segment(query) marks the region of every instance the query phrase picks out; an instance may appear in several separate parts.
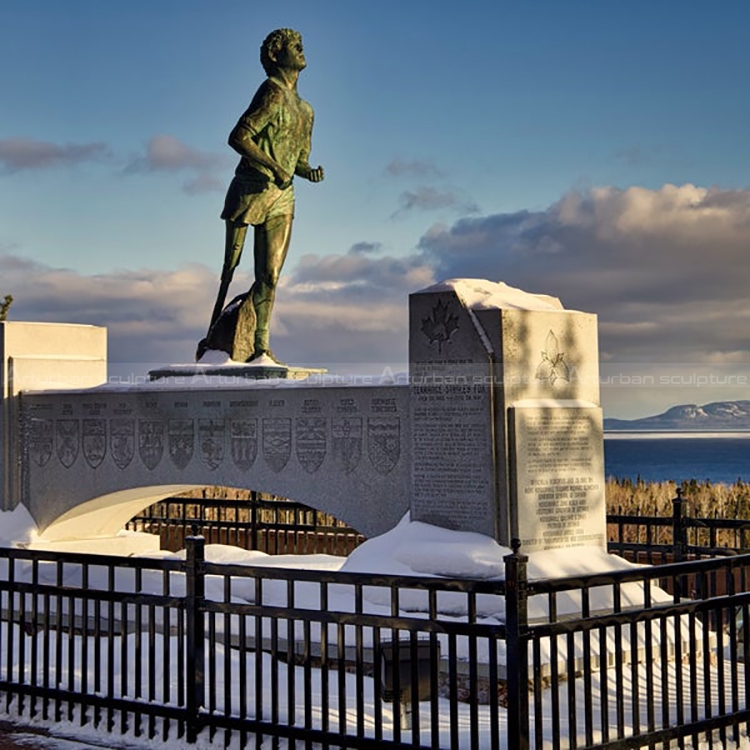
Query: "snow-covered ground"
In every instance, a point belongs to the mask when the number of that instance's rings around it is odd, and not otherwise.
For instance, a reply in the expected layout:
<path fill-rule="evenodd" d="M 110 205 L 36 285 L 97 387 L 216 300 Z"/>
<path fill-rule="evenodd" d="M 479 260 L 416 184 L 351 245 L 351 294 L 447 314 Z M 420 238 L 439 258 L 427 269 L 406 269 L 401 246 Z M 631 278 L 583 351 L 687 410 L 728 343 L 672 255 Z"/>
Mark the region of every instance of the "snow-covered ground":
<path fill-rule="evenodd" d="M 270 555 L 222 545 L 206 545 L 206 560 L 223 565 L 239 565 L 262 574 L 264 569 L 281 568 L 404 576 L 466 578 L 484 581 L 502 580 L 505 556 L 511 552 L 483 534 L 451 531 L 404 519 L 395 529 L 360 546 L 347 558 L 324 555 Z M 344 723 L 354 732 L 360 711 L 364 711 L 364 733 L 374 737 L 376 717 L 384 739 L 393 736 L 394 720 L 391 704 L 377 705 L 374 679 L 316 669 L 282 663 L 267 654 L 234 647 L 225 650 L 224 627 L 237 634 L 237 617 L 215 619 L 216 710 L 222 710 L 229 699 L 232 711 L 239 711 L 233 687 L 239 674 L 274 675 L 262 681 L 261 713 L 269 720 L 305 725 L 307 711 L 315 726 L 326 720 L 332 727 Z M 624 671 L 625 682 L 616 683 L 613 675 L 594 670 L 589 686 L 581 679 L 544 690 L 541 695 L 542 722 L 539 726 L 546 747 L 556 730 L 566 740 L 573 731 L 569 716 L 576 716 L 579 735 L 587 699 L 600 706 L 600 698 L 620 690 L 626 724 L 618 717 L 616 701 L 602 701 L 609 726 L 629 733 L 633 703 L 640 705 L 640 717 L 646 717 L 649 701 L 656 701 L 657 716 L 678 722 L 678 705 L 689 706 L 691 685 L 683 672 L 687 665 L 671 660 L 655 671 L 651 664 Z M 388 587 L 367 586 L 357 606 L 352 586 L 331 584 L 323 602 L 319 584 L 297 581 L 291 594 L 287 581 L 264 579 L 259 587 L 254 577 L 233 576 L 228 583 L 220 576 L 208 575 L 205 594 L 209 600 L 264 605 L 283 608 L 293 603 L 298 610 L 353 612 L 359 606 L 368 616 L 390 616 L 393 596 Z M 420 704 L 412 722 L 421 728 L 423 743 L 431 742 L 430 731 L 436 731 L 441 747 L 488 747 L 493 727 L 502 737 L 508 735 L 505 709 L 460 702 L 452 722 L 450 701 L 438 698 L 436 725 L 429 702 Z M 610 572 L 638 567 L 599 548 L 588 547 L 540 552 L 530 555 L 528 573 L 531 580 Z M 591 656 L 618 648 L 629 651 L 629 637 L 635 636 L 643 648 L 646 638 L 654 638 L 657 651 L 662 639 L 683 640 L 674 630 L 681 627 L 679 618 L 672 618 L 666 627 L 648 631 L 641 623 L 617 646 L 608 631 L 600 644 L 596 632 L 591 635 Z M 161 630 L 156 636 L 156 652 L 168 659 L 167 679 L 157 686 L 156 701 L 177 695 L 179 657 L 183 643 Z M 24 508 L 0 515 L 0 543 L 8 545 L 35 540 L 37 531 Z M 33 638 L 39 652 L 56 653 L 55 631 L 26 634 L 18 627 L 12 627 L 15 659 L 20 660 L 22 643 L 28 672 Z M 476 624 L 495 625 L 505 622 L 504 597 L 482 593 L 476 597 Z M 401 617 L 423 619 L 430 617 L 429 595 L 420 589 L 405 589 L 398 598 Z M 449 591 L 438 593 L 439 617 L 448 622 L 463 622 L 467 616 L 467 595 Z M 115 686 L 133 684 L 122 674 L 119 653 L 142 653 L 144 674 L 148 668 L 145 649 L 137 650 L 137 634 L 131 633 L 111 651 Z M 292 628 L 296 638 L 336 644 L 337 627 L 314 622 L 307 626 L 298 620 Z M 711 665 L 710 673 L 700 672 L 693 688 L 702 696 L 706 679 L 713 697 L 730 688 L 719 684 L 719 673 L 730 675 L 721 660 Z M 53 731 L 86 740 L 101 740 L 101 731 L 74 723 L 52 725 Z M 612 611 L 613 587 L 604 585 L 592 589 L 589 602 L 592 611 Z M 572 592 L 558 597 L 557 617 L 581 612 L 580 594 Z M 621 607 L 643 605 L 643 586 L 636 582 L 623 585 Z M 145 572 L 138 588 L 144 593 L 163 593 L 164 577 L 159 571 Z M 89 663 L 111 668 L 106 654 L 97 656 L 94 639 L 78 643 L 77 665 L 85 648 Z M 528 612 L 532 620 L 547 616 L 547 597 L 531 597 Z M 114 735 L 109 743 L 150 746 L 150 741 L 135 736 L 133 727 L 122 737 Z M 90 589 L 107 588 L 106 570 L 92 568 L 88 584 Z M 554 644 L 548 639 L 542 650 L 543 661 L 566 649 L 565 638 Z M 170 574 L 170 593 L 178 596 L 184 593 L 184 579 L 176 572 Z M 125 591 L 135 586 L 132 571 L 118 572 L 118 587 Z M 71 565 L 64 582 L 74 588 L 81 585 L 79 569 Z M 470 644 L 459 637 L 452 647 L 459 660 L 467 655 Z M 56 570 L 39 566 L 39 580 L 55 583 Z M 652 586 L 650 594 L 653 603 L 672 601 L 668 594 Z M 264 618 L 259 636 L 273 637 L 273 620 Z M 148 558 L 181 559 L 184 553 L 152 552 Z M 486 640 L 497 648 L 498 662 L 505 663 L 504 643 Z M 371 646 L 372 630 L 358 633 L 363 648 Z M 577 659 L 585 653 L 578 633 L 573 649 Z M 647 695 L 647 666 L 656 679 Z M 258 704 L 254 694 L 245 708 L 252 714 Z M 198 748 L 210 746 L 206 731 L 199 738 Z M 36 663 L 40 683 L 45 679 L 42 660 Z M 85 689 L 81 674 L 75 674 L 76 689 Z M 29 575 L 29 565 L 16 569 L 16 575 Z M 488 651 L 478 654 L 479 662 L 492 660 Z M 239 736 L 234 733 L 229 746 L 239 748 Z M 294 705 L 288 705 L 289 685 L 295 695 Z M 660 696 L 669 696 L 670 705 L 660 706 Z M 308 675 L 312 693 L 303 692 Z M 353 631 L 344 629 L 346 639 L 356 637 Z M 445 649 L 452 646 L 440 635 Z M 750 747 L 744 736 L 740 747 Z M 345 693 L 339 704 L 339 689 Z M 740 686 L 744 702 L 744 681 Z"/>

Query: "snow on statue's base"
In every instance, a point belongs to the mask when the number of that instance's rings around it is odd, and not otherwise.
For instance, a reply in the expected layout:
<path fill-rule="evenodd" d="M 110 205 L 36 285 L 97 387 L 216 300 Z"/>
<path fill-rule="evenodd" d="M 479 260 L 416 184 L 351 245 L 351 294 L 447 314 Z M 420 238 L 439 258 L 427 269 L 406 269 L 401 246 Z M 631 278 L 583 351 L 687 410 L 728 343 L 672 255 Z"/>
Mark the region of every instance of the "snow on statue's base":
<path fill-rule="evenodd" d="M 149 379 L 153 381 L 169 379 L 173 380 L 189 378 L 202 379 L 214 376 L 240 381 L 244 379 L 255 380 L 280 379 L 303 380 L 314 375 L 324 375 L 328 370 L 317 368 L 295 367 L 279 363 L 266 354 L 251 362 L 239 362 L 231 359 L 224 351 L 208 350 L 198 363 L 166 365 L 160 368 L 149 371 Z"/>

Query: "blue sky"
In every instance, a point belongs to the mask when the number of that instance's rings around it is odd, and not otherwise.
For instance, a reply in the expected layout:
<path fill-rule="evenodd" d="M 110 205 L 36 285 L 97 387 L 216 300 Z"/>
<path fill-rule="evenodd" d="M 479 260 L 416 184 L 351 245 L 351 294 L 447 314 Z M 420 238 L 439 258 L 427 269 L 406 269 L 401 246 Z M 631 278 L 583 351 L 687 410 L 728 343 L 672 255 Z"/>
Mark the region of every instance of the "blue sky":
<path fill-rule="evenodd" d="M 14 293 L 13 318 L 95 323 L 109 326 L 111 361 L 124 365 L 189 359 L 209 317 L 223 250 L 220 210 L 236 161 L 225 139 L 263 78 L 257 51 L 268 30 L 287 25 L 303 32 L 308 63 L 298 87 L 317 112 L 311 163 L 325 165 L 326 181 L 297 186 L 297 214 L 273 331 L 274 350 L 286 362 L 369 369 L 406 360 L 406 295 L 440 278 L 475 275 L 558 296 L 566 306 L 600 314 L 602 363 L 630 373 L 662 373 L 665 362 L 683 374 L 723 376 L 749 374 L 746 257 L 750 248 L 750 99 L 747 95 L 750 3 L 734 2 L 560 0 L 366 3 L 333 0 L 275 3 L 176 1 L 1 0 L 0 22 L 0 294 Z M 612 416 L 636 416 L 677 403 L 747 397 L 748 388 L 622 388 L 605 392 L 605 407 Z M 249 287 L 247 255 L 235 290 Z"/>

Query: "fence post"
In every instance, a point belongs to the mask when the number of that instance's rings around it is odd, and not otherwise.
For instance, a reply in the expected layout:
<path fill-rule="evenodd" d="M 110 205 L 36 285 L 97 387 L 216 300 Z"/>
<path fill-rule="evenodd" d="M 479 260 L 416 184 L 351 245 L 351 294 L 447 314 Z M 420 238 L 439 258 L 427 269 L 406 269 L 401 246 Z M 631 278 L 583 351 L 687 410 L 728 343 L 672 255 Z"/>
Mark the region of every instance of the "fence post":
<path fill-rule="evenodd" d="M 676 491 L 676 496 L 673 500 L 672 528 L 673 538 L 673 553 L 675 562 L 680 562 L 685 559 L 687 552 L 687 539 L 686 528 L 684 522 L 684 508 L 685 502 L 682 488 L 678 487 Z"/>
<path fill-rule="evenodd" d="M 511 539 L 512 554 L 504 557 L 505 569 L 506 627 L 506 684 L 507 690 L 508 746 L 522 750 L 529 750 L 529 706 L 528 623 L 527 556 L 518 553 L 521 545 L 520 539 Z"/>
<path fill-rule="evenodd" d="M 195 535 L 185 538 L 186 552 L 186 641 L 186 738 L 188 743 L 195 743 L 200 730 L 199 711 L 204 703 L 205 651 L 204 607 L 205 595 L 205 538 Z"/>
<path fill-rule="evenodd" d="M 258 550 L 258 495 L 257 491 L 252 490 L 250 496 L 251 524 L 251 542 L 253 550 Z"/>

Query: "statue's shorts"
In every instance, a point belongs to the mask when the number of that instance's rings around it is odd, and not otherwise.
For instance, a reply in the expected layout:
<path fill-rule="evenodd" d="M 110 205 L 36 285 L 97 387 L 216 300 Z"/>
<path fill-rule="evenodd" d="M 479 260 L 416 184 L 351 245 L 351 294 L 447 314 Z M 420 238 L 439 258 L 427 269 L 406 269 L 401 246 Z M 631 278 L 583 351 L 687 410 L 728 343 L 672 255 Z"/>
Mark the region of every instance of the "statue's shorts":
<path fill-rule="evenodd" d="M 260 225 L 272 218 L 279 216 L 294 216 L 295 199 L 293 185 L 281 191 L 274 183 L 260 183 L 247 181 L 235 176 L 230 185 L 227 194 L 221 218 L 237 224 L 254 225 Z"/>

